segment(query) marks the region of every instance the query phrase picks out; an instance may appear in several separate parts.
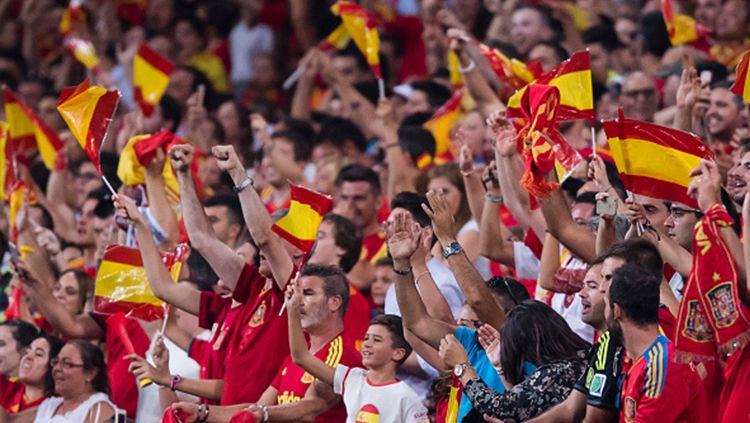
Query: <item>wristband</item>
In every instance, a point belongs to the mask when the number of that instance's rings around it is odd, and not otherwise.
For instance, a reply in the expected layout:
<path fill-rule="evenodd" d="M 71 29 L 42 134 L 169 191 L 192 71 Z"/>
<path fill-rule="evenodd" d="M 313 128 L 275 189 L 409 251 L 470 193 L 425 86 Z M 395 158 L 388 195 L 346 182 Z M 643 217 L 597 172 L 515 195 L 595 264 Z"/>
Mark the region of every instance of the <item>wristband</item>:
<path fill-rule="evenodd" d="M 200 423 L 206 422 L 208 415 L 208 407 L 207 405 L 203 403 L 199 405 L 198 414 L 196 421 Z"/>
<path fill-rule="evenodd" d="M 397 274 L 398 275 L 404 276 L 408 276 L 412 272 L 412 268 L 411 266 L 407 266 L 406 268 L 400 269 L 393 268 L 393 272 Z"/>
<path fill-rule="evenodd" d="M 498 204 L 503 202 L 503 197 L 501 196 L 487 193 L 485 196 L 485 199 L 493 203 L 498 203 Z"/>
<path fill-rule="evenodd" d="M 181 376 L 176 374 L 171 376 L 170 386 L 170 390 L 175 391 L 177 386 L 182 380 Z"/>
<path fill-rule="evenodd" d="M 269 414 L 268 407 L 265 405 L 261 405 L 262 415 L 262 417 L 261 422 L 265 422 L 269 420 Z"/>
<path fill-rule="evenodd" d="M 250 177 L 246 177 L 239 185 L 235 186 L 232 188 L 235 194 L 239 194 L 241 192 L 249 186 L 253 185 L 254 183 L 253 179 Z"/>
<path fill-rule="evenodd" d="M 470 63 L 465 67 L 460 66 L 460 64 L 458 69 L 460 73 L 464 74 L 469 72 L 475 69 L 476 67 L 476 62 L 472 59 L 470 59 Z"/>

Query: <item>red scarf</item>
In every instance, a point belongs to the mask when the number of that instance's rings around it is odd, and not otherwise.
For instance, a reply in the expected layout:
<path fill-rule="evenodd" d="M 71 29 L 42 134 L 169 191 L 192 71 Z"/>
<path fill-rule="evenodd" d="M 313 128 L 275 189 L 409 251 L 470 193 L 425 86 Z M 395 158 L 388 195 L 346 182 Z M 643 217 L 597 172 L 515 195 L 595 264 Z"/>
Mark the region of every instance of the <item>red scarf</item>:
<path fill-rule="evenodd" d="M 683 361 L 705 361 L 714 359 L 718 356 L 722 361 L 729 355 L 750 344 L 750 315 L 747 309 L 739 299 L 737 274 L 732 255 L 726 243 L 721 237 L 719 232 L 720 228 L 731 226 L 733 222 L 723 205 L 715 204 L 703 217 L 694 230 L 693 251 L 693 265 L 679 309 L 677 331 L 675 335 L 675 347 L 678 357 Z"/>

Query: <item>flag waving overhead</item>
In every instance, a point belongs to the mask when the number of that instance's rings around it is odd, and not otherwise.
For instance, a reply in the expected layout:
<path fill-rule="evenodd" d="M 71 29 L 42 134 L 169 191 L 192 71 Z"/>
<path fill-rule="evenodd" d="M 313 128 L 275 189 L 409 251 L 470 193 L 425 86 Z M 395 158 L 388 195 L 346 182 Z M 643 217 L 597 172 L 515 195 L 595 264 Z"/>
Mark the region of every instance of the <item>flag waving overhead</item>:
<path fill-rule="evenodd" d="M 519 89 L 536 79 L 541 74 L 541 70 L 539 66 L 530 67 L 519 60 L 509 58 L 499 51 L 479 42 L 475 42 L 480 52 L 488 61 L 491 67 L 499 79 L 509 84 L 514 89 Z"/>
<path fill-rule="evenodd" d="M 382 78 L 379 60 L 379 36 L 377 30 L 377 23 L 373 16 L 364 8 L 360 5 L 344 1 L 339 1 L 332 6 L 331 10 L 334 15 L 340 16 L 346 29 L 358 48 L 364 55 L 373 72 L 378 79 Z"/>
<path fill-rule="evenodd" d="M 634 193 L 668 201 L 678 201 L 697 208 L 696 202 L 687 195 L 687 188 L 692 178 L 688 176 L 691 171 L 699 166 L 701 159 L 713 159 L 712 154 L 700 139 L 691 134 L 649 123 L 624 118 L 620 110 L 620 119 L 602 122 L 607 136 L 611 153 L 625 188 Z"/>
<path fill-rule="evenodd" d="M 18 146 L 20 152 L 36 146 L 47 169 L 52 170 L 62 163 L 60 153 L 64 145 L 55 131 L 50 128 L 24 103 L 11 91 L 3 88 L 3 93 L 8 121 L 11 133 L 15 135 L 11 137 L 11 143 Z"/>
<path fill-rule="evenodd" d="M 539 77 L 534 83 L 558 87 L 560 94 L 560 103 L 557 115 L 558 120 L 563 121 L 577 119 L 587 119 L 593 122 L 594 118 L 594 106 L 592 80 L 590 64 L 590 56 L 588 51 L 575 52 L 570 58 L 562 62 L 558 66 Z M 508 101 L 508 117 L 522 117 L 520 106 L 521 99 L 527 87 L 524 87 L 513 95 Z"/>
<path fill-rule="evenodd" d="M 171 74 L 174 69 L 174 65 L 143 43 L 139 48 L 133 62 L 133 73 L 134 99 L 146 117 L 151 116 L 155 106 L 159 103 L 168 86 Z"/>
<path fill-rule="evenodd" d="M 736 79 L 730 90 L 737 95 L 742 97 L 746 102 L 750 103 L 750 50 L 744 53 L 740 62 L 736 68 Z"/>
<path fill-rule="evenodd" d="M 707 34 L 709 30 L 696 23 L 691 16 L 674 13 L 672 0 L 661 0 L 661 5 L 662 13 L 665 23 L 670 41 L 672 45 L 687 44 L 696 41 Z"/>
<path fill-rule="evenodd" d="M 299 248 L 309 255 L 315 242 L 319 225 L 322 221 L 324 215 L 332 209 L 332 201 L 330 197 L 324 195 L 301 186 L 290 184 L 290 194 L 291 200 L 288 214 L 279 220 L 273 225 L 272 230 L 280 236 Z"/>
<path fill-rule="evenodd" d="M 15 179 L 15 164 L 13 160 L 13 156 L 12 143 L 9 142 L 8 137 L 8 126 L 6 122 L 0 121 L 0 200 L 9 201 L 12 189 Z"/>
<path fill-rule="evenodd" d="M 436 145 L 435 156 L 439 157 L 449 152 L 450 146 L 450 131 L 457 120 L 464 90 L 460 89 L 453 92 L 453 95 L 438 109 L 435 112 L 428 121 L 423 124 L 423 127 L 431 132 L 434 136 Z"/>
<path fill-rule="evenodd" d="M 76 31 L 77 27 L 85 25 L 85 15 L 82 9 L 82 4 L 83 0 L 71 0 L 68 6 L 63 13 L 59 28 L 60 34 L 64 37 Z"/>
<path fill-rule="evenodd" d="M 346 47 L 350 41 L 351 37 L 344 23 L 342 23 L 337 27 L 323 40 L 319 43 L 318 47 L 323 50 L 326 51 L 334 49 L 340 50 Z"/>
<path fill-rule="evenodd" d="M 73 134 L 96 167 L 100 174 L 103 174 L 99 157 L 101 146 L 118 104 L 120 96 L 119 91 L 108 91 L 98 86 L 91 86 L 88 80 L 75 87 L 68 87 L 63 90 L 60 95 L 57 108 Z"/>
<path fill-rule="evenodd" d="M 77 61 L 84 65 L 88 69 L 96 72 L 100 61 L 96 53 L 95 47 L 91 41 L 72 36 L 67 36 L 64 41 L 64 45 Z"/>

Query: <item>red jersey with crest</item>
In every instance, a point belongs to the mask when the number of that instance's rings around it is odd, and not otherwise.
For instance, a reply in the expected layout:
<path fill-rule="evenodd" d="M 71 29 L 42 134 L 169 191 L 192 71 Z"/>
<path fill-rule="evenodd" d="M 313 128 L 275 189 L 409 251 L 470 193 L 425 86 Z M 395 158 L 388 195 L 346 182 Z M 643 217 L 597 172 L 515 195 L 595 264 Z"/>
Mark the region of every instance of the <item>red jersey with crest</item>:
<path fill-rule="evenodd" d="M 285 404 L 297 402 L 302 400 L 310 385 L 316 379 L 293 362 L 288 355 L 271 386 L 278 390 L 277 399 L 277 404 Z M 339 363 L 352 367 L 362 367 L 360 353 L 355 349 L 353 344 L 343 335 L 339 335 L 313 355 L 334 369 Z M 347 415 L 345 405 L 341 402 L 315 419 L 315 423 L 336 423 L 345 421 Z"/>
<path fill-rule="evenodd" d="M 620 423 L 643 423 L 648 422 L 673 423 L 701 423 L 709 421 L 707 414 L 707 401 L 704 389 L 698 373 L 690 365 L 673 362 L 674 352 L 673 344 L 665 336 L 660 335 L 629 368 L 625 376 L 621 392 L 621 402 Z"/>
<path fill-rule="evenodd" d="M 253 265 L 245 264 L 233 292 L 233 298 L 243 304 L 239 309 L 238 315 L 230 330 L 224 370 L 224 382 L 221 401 L 221 405 L 232 405 L 257 401 L 273 380 L 284 359 L 290 354 L 287 335 L 287 314 L 278 315 L 283 303 L 283 292 L 273 280 L 266 280 Z M 295 275 L 296 268 L 289 276 Z"/>

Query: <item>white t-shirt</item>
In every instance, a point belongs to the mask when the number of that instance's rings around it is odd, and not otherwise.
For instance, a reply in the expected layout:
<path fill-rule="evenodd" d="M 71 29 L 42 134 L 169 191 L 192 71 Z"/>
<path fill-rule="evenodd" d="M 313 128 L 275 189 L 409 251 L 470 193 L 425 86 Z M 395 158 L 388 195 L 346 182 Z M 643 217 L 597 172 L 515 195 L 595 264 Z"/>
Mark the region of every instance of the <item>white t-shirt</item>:
<path fill-rule="evenodd" d="M 336 367 L 333 387 L 336 394 L 342 395 L 347 412 L 347 423 L 378 421 L 393 423 L 425 423 L 429 422 L 426 409 L 417 395 L 406 383 L 399 381 L 382 385 L 372 385 L 367 378 L 367 370 L 360 368 L 350 368 L 340 364 Z"/>
<path fill-rule="evenodd" d="M 229 37 L 231 63 L 232 63 L 230 79 L 232 83 L 245 83 L 249 82 L 252 76 L 252 62 L 255 57 L 264 54 L 272 52 L 273 48 L 273 31 L 268 25 L 262 24 L 257 24 L 250 28 L 245 21 L 239 21 L 232 30 Z"/>
<path fill-rule="evenodd" d="M 79 423 L 84 421 L 91 410 L 93 421 L 98 421 L 102 408 L 102 404 L 110 405 L 117 413 L 117 407 L 111 402 L 106 394 L 98 392 L 92 395 L 74 409 L 66 413 L 55 415 L 55 413 L 63 401 L 63 397 L 53 397 L 45 399 L 40 405 L 37 411 L 34 423 Z"/>

